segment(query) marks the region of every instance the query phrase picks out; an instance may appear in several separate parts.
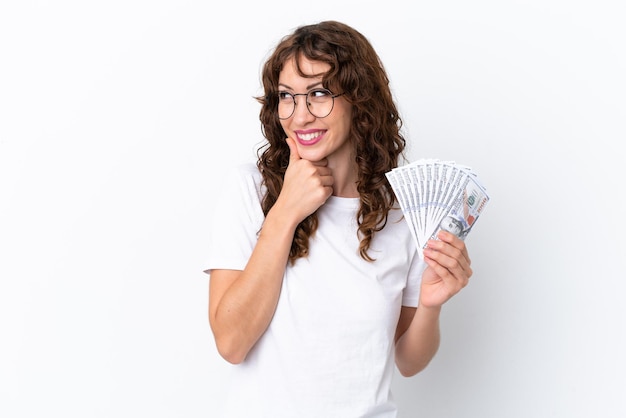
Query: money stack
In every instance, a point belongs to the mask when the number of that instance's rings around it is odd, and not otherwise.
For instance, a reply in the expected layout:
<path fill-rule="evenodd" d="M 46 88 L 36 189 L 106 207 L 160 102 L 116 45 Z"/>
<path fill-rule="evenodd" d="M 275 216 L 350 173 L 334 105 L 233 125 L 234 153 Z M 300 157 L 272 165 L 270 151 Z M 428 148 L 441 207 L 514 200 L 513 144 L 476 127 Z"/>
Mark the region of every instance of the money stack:
<path fill-rule="evenodd" d="M 423 258 L 422 250 L 430 238 L 436 239 L 437 232 L 443 229 L 453 233 L 464 240 L 488 202 L 489 197 L 484 186 L 470 167 L 457 164 L 453 161 L 441 161 L 437 159 L 422 159 L 394 169 L 386 174 L 399 203 L 417 246 L 419 254 Z"/>

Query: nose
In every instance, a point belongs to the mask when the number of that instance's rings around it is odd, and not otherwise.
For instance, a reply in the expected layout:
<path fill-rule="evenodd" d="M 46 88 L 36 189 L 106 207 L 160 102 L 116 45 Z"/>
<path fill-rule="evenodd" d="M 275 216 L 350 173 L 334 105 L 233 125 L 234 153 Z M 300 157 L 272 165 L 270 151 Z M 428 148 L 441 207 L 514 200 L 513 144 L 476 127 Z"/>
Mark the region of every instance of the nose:
<path fill-rule="evenodd" d="M 306 95 L 302 95 L 302 97 L 297 96 L 293 98 L 296 100 L 293 118 L 294 121 L 301 124 L 308 122 L 316 118 L 311 114 L 306 103 L 307 99 Z"/>

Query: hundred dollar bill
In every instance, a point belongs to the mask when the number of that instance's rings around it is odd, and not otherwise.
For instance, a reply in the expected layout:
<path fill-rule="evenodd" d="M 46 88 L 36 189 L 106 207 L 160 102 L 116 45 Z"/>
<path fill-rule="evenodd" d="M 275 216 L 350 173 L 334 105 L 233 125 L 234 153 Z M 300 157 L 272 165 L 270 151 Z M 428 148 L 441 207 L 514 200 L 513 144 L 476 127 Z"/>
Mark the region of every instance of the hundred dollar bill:
<path fill-rule="evenodd" d="M 477 176 L 470 167 L 457 164 L 453 161 L 442 161 L 435 159 L 423 159 L 389 171 L 386 175 L 405 217 L 421 256 L 423 256 L 422 251 L 429 239 L 435 239 L 438 232 L 443 229 L 453 233 L 464 240 L 488 202 L 489 198 L 485 188 Z"/>
<path fill-rule="evenodd" d="M 472 179 L 468 177 L 458 191 L 458 195 L 454 199 L 452 203 L 432 234 L 430 238 L 436 239 L 438 232 L 443 229 L 454 234 L 464 241 L 472 228 L 488 202 L 489 198 L 484 188 Z"/>

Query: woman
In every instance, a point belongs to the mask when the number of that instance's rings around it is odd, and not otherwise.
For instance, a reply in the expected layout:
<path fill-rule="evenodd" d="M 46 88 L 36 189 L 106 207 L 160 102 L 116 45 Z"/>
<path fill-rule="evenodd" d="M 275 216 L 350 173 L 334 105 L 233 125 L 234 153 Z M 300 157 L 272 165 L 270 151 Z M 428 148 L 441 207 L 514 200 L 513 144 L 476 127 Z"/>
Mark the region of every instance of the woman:
<path fill-rule="evenodd" d="M 467 249 L 462 241 L 444 230 L 425 250 L 421 260 L 384 173 L 396 167 L 406 145 L 385 70 L 366 37 L 345 24 L 331 21 L 301 27 L 281 41 L 263 67 L 264 97 L 260 97 L 262 129 L 267 142 L 259 151 L 258 164 L 240 167 L 234 184 L 227 186 L 227 195 L 216 204 L 209 256 L 209 319 L 219 353 L 236 367 L 224 417 L 394 417 L 397 409 L 389 392 L 395 365 L 404 376 L 415 375 L 434 357 L 439 345 L 439 318 L 441 306 L 467 284 L 472 273 Z"/>

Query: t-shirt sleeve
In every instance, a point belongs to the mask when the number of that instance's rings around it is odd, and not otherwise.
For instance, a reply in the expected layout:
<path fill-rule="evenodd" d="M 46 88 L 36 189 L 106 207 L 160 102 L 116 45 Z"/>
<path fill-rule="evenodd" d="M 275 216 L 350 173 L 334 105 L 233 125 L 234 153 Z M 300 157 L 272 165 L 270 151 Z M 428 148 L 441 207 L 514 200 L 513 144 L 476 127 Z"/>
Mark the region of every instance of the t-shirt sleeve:
<path fill-rule="evenodd" d="M 209 223 L 208 256 L 205 272 L 209 274 L 211 270 L 218 269 L 240 270 L 244 269 L 257 241 L 257 236 L 263 223 L 264 217 L 260 204 L 261 195 L 261 177 L 255 165 L 251 164 L 246 164 L 236 168 L 226 175 L 220 192 L 213 202 L 211 219 Z"/>
<path fill-rule="evenodd" d="M 415 254 L 410 266 L 407 278 L 407 283 L 402 295 L 402 306 L 417 307 L 419 303 L 420 290 L 422 275 L 427 266 L 423 260 L 416 254 Z"/>

